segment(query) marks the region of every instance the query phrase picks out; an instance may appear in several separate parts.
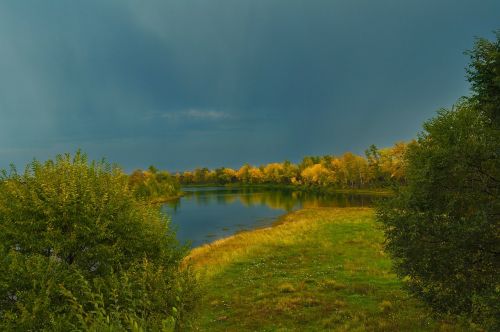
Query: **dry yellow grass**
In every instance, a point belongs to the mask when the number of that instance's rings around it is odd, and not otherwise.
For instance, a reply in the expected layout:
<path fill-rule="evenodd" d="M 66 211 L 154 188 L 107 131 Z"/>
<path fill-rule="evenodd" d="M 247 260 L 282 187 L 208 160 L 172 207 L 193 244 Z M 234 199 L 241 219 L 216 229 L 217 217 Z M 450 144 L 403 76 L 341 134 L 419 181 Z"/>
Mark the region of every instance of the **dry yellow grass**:
<path fill-rule="evenodd" d="M 341 222 L 345 219 L 351 219 L 353 223 L 361 217 L 372 216 L 373 210 L 369 208 L 309 208 L 290 213 L 282 217 L 275 226 L 249 231 L 242 232 L 234 235 L 193 249 L 185 260 L 185 264 L 190 264 L 195 270 L 207 277 L 219 272 L 228 265 L 244 257 L 262 254 L 268 249 L 266 245 L 272 245 L 275 247 L 280 245 L 285 246 L 299 242 L 307 241 L 307 235 L 310 234 L 323 224 L 332 222 L 332 214 L 337 222 Z"/>

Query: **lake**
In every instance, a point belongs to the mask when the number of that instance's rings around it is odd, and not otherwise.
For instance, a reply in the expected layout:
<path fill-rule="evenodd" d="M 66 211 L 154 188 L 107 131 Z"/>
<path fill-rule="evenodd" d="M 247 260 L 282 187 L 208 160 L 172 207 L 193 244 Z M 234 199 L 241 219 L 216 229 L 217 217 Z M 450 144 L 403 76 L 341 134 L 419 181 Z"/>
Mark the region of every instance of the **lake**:
<path fill-rule="evenodd" d="M 278 218 L 288 212 L 307 207 L 345 207 L 372 206 L 376 196 L 361 194 L 323 194 L 291 190 L 256 188 L 200 187 L 184 187 L 183 190 L 186 194 L 178 200 L 166 203 L 162 207 L 162 211 L 168 214 L 177 230 L 177 237 L 183 243 L 189 242 L 194 247 L 222 238 L 229 236 L 238 232 L 272 225 Z"/>

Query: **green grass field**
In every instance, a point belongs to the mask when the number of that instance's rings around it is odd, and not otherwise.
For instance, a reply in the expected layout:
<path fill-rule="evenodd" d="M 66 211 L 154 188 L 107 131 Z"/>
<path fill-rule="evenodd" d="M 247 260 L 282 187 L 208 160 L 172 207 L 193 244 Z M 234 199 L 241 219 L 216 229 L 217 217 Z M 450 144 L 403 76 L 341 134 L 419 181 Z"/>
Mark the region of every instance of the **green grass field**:
<path fill-rule="evenodd" d="M 402 288 L 402 284 L 391 270 L 391 261 L 383 251 L 383 233 L 374 219 L 374 210 L 359 208 L 319 208 L 302 210 L 286 215 L 279 224 L 273 227 L 242 233 L 193 250 L 187 260 L 197 272 L 204 291 L 203 298 L 192 327 L 193 331 L 468 331 L 472 328 L 460 326 L 453 322 L 433 318 L 420 302 L 410 297 Z"/>

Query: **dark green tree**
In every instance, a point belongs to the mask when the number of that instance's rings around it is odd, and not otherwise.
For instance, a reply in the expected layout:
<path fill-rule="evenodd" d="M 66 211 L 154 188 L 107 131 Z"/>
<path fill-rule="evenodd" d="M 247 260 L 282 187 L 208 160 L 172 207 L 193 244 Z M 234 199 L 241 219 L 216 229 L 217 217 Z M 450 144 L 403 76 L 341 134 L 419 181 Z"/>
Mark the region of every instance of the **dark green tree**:
<path fill-rule="evenodd" d="M 473 95 L 471 100 L 476 103 L 479 109 L 488 117 L 492 120 L 492 124 L 498 128 L 500 125 L 500 30 L 496 30 L 496 41 L 491 41 L 484 38 L 477 38 L 473 50 L 465 52 L 470 56 L 470 63 L 467 72 L 467 77 L 471 85 Z"/>
<path fill-rule="evenodd" d="M 499 234 L 500 142 L 499 131 L 492 126 L 492 121 L 472 103 L 464 100 L 452 110 L 441 110 L 435 118 L 426 122 L 416 144 L 409 146 L 406 156 L 406 165 L 407 186 L 400 188 L 395 197 L 387 201 L 378 208 L 378 218 L 384 223 L 387 240 L 387 250 L 392 254 L 398 274 L 405 279 L 410 290 L 440 312 L 464 315 L 494 330 L 499 328 L 499 265 L 500 259 Z"/>
<path fill-rule="evenodd" d="M 104 162 L 88 162 L 85 155 L 79 152 L 75 156 L 65 155 L 43 163 L 34 160 L 21 175 L 17 171 L 3 172 L 0 185 L 0 331 L 81 330 L 131 330 L 135 325 L 150 330 L 172 329 L 181 326 L 191 298 L 192 283 L 188 272 L 178 269 L 186 250 L 179 246 L 166 218 L 158 209 L 137 200 L 128 185 L 128 177 L 119 169 Z"/>
<path fill-rule="evenodd" d="M 159 171 L 158 170 L 154 165 L 150 165 L 148 168 L 149 172 L 153 174 L 155 174 Z"/>
<path fill-rule="evenodd" d="M 407 186 L 400 188 L 394 198 L 388 200 L 379 207 L 377 213 L 384 225 L 387 239 L 387 249 L 393 256 L 398 274 L 405 279 L 410 290 L 440 312 L 463 315 L 491 330 L 500 331 L 500 223 L 500 155 L 500 131 L 498 126 L 500 103 L 500 33 L 496 33 L 497 40 L 493 42 L 483 39 L 478 39 L 469 54 L 471 61 L 467 74 L 472 86 L 472 96 L 461 100 L 453 110 L 440 110 L 436 117 L 426 122 L 416 144 L 409 145 L 405 158 Z"/>

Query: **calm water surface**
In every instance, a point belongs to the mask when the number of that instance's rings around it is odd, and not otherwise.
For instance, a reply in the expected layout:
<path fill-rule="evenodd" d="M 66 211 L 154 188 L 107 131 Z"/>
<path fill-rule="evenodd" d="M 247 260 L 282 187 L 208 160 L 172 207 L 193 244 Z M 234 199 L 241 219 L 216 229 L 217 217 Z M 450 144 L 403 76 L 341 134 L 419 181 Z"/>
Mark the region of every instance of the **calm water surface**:
<path fill-rule="evenodd" d="M 368 195 L 344 194 L 326 194 L 308 193 L 290 190 L 245 188 L 207 187 L 199 188 L 186 187 L 182 189 L 187 194 L 176 201 L 163 205 L 162 210 L 170 216 L 173 224 L 177 227 L 177 235 L 181 242 L 188 242 L 194 247 L 231 235 L 239 231 L 253 229 L 271 225 L 282 215 L 288 212 L 302 208 L 311 207 L 346 207 L 371 206 L 376 197 Z"/>

